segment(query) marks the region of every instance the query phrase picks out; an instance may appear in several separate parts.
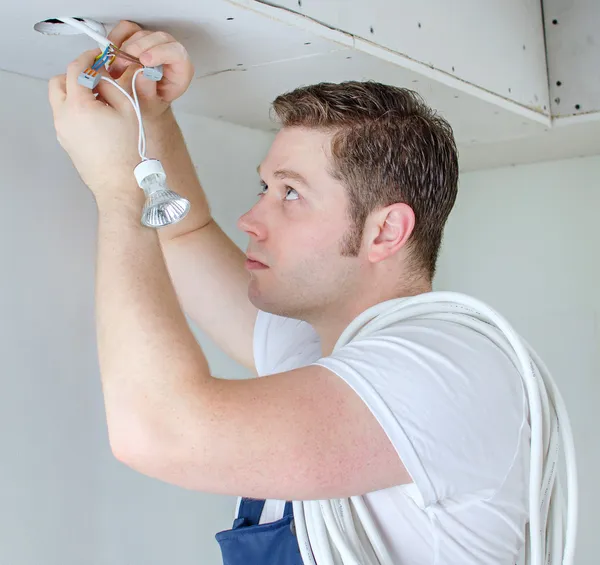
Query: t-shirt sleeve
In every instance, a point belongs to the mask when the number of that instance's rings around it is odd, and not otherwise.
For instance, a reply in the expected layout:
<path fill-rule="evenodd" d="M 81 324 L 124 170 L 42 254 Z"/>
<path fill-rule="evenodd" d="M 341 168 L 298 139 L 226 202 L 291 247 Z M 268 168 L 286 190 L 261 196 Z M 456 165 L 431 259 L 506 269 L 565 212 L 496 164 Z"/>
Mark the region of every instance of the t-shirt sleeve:
<path fill-rule="evenodd" d="M 358 338 L 314 363 L 330 370 L 344 380 L 364 401 L 387 434 L 418 490 L 425 506 L 445 500 L 463 501 L 471 496 L 479 498 L 494 495 L 507 476 L 520 450 L 524 427 L 527 423 L 527 405 L 521 377 L 509 358 L 492 342 L 473 330 L 449 321 L 415 320 L 392 325 L 367 336 Z"/>
<path fill-rule="evenodd" d="M 321 356 L 321 347 L 318 335 L 312 326 L 305 322 L 264 312 L 259 310 L 255 323 L 253 343 L 255 365 L 258 375 L 262 376 L 292 370 L 309 364 Z"/>

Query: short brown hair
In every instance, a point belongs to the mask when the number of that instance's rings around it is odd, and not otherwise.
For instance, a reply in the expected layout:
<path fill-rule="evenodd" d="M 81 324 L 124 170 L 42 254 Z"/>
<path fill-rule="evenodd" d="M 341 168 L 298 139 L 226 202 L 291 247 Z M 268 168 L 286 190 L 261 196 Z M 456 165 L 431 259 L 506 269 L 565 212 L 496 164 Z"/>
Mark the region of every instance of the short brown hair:
<path fill-rule="evenodd" d="M 415 267 L 433 279 L 445 224 L 456 198 L 458 181 L 458 155 L 452 129 L 448 122 L 431 109 L 416 92 L 371 81 L 362 82 L 351 81 L 339 83 L 323 83 L 302 87 L 279 96 L 272 102 L 275 115 L 283 127 L 305 127 L 332 131 L 332 176 L 341 181 L 348 191 L 350 205 L 349 212 L 353 227 L 345 242 L 345 254 L 355 256 L 359 250 L 366 219 L 371 212 L 398 202 L 406 203 L 413 209 L 416 219 L 415 229 L 410 239 L 411 258 Z"/>

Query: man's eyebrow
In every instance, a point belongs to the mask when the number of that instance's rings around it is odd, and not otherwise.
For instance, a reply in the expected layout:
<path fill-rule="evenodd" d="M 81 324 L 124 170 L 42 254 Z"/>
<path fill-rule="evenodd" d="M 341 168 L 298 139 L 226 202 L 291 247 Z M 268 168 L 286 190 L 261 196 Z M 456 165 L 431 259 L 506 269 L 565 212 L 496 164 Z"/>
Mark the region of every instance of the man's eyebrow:
<path fill-rule="evenodd" d="M 305 177 L 299 173 L 290 169 L 279 169 L 273 172 L 273 176 L 280 179 L 284 179 L 286 178 L 295 180 L 300 183 L 304 185 L 305 187 L 310 188 L 309 184 Z M 256 168 L 259 175 L 261 175 L 260 170 L 260 165 Z"/>

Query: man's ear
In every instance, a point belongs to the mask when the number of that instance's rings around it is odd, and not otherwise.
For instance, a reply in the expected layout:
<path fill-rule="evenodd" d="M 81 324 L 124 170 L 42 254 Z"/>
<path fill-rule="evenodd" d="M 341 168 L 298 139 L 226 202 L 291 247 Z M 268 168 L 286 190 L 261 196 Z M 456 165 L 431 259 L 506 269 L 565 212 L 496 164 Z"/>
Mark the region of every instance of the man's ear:
<path fill-rule="evenodd" d="M 411 207 L 403 203 L 396 203 L 372 213 L 368 219 L 365 228 L 365 234 L 369 260 L 374 263 L 381 261 L 395 254 L 403 248 L 413 232 L 415 225 L 415 214 Z"/>

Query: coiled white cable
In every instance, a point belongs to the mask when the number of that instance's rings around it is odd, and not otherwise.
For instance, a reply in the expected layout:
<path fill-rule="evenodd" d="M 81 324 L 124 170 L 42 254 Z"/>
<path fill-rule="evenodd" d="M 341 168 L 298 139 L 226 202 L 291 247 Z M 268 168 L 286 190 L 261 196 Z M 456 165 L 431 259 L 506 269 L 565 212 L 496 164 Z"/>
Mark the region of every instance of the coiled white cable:
<path fill-rule="evenodd" d="M 449 320 L 471 328 L 487 337 L 505 352 L 521 374 L 529 403 L 531 435 L 529 500 L 530 516 L 526 542 L 526 565 L 573 565 L 577 526 L 578 490 L 574 442 L 570 422 L 564 402 L 547 368 L 537 354 L 513 329 L 501 315 L 481 301 L 459 293 L 449 292 L 431 292 L 412 297 L 389 301 L 376 306 L 355 319 L 338 340 L 335 350 L 352 340 L 377 331 L 393 323 L 410 319 Z M 293 507 L 300 550 L 304 565 L 394 565 L 375 523 L 362 497 L 358 496 L 346 499 L 294 502 Z M 563 510 L 563 495 L 560 483 L 557 479 L 557 470 L 560 447 L 564 448 L 568 494 L 566 516 Z"/>

